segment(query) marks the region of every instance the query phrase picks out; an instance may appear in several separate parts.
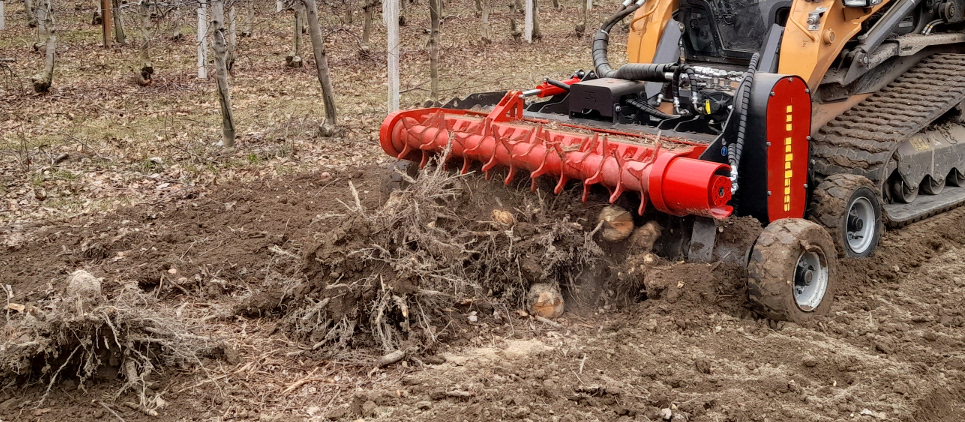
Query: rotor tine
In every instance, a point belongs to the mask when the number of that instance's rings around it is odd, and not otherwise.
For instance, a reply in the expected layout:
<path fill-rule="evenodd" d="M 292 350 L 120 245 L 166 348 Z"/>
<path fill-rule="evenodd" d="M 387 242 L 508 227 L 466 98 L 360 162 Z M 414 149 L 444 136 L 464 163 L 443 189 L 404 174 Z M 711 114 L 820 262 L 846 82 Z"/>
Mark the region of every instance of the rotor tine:
<path fill-rule="evenodd" d="M 619 170 L 617 182 L 615 188 L 611 191 L 611 195 L 609 201 L 611 204 L 616 202 L 617 199 L 621 196 L 624 191 L 623 172 L 625 166 L 625 162 L 617 152 L 615 149 L 613 152 L 613 156 L 617 163 Z"/>
<path fill-rule="evenodd" d="M 643 192 L 639 192 L 640 200 L 640 204 L 638 208 L 638 215 L 643 215 L 646 209 L 647 201 L 647 197 Z"/>
<path fill-rule="evenodd" d="M 421 154 L 422 152 L 422 157 L 419 166 L 421 168 L 425 168 L 429 160 L 430 156 L 429 152 L 422 149 Z"/>

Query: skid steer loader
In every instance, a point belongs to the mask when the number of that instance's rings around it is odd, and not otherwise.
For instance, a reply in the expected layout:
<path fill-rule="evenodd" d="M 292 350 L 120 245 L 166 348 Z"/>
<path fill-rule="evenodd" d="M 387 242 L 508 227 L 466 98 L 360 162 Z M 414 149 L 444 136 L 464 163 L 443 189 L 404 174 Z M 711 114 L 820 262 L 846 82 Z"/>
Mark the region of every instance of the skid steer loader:
<path fill-rule="evenodd" d="M 769 319 L 802 322 L 829 311 L 833 297 L 839 257 L 866 257 L 874 252 L 884 227 L 900 226 L 944 211 L 965 201 L 965 130 L 962 107 L 965 86 L 965 0 L 627 0 L 594 36 L 592 45 L 593 71 L 577 72 L 568 80 L 548 80 L 532 90 L 476 94 L 441 107 L 394 112 L 385 119 L 379 138 L 384 151 L 397 158 L 425 164 L 429 158 L 449 148 L 448 160 L 462 163 L 464 171 L 476 164 L 487 174 L 496 167 L 508 169 L 507 184 L 522 170 L 533 179 L 554 178 L 557 194 L 571 181 L 582 181 L 585 201 L 591 189 L 607 187 L 611 204 L 628 193 L 639 215 L 658 213 L 674 216 L 690 228 L 690 241 L 684 252 L 690 260 L 718 260 L 726 246 L 717 241 L 714 221 L 749 215 L 766 226 L 745 253 L 749 302 L 754 310 Z M 609 32 L 627 17 L 629 21 L 628 64 L 613 69 L 608 60 Z"/>

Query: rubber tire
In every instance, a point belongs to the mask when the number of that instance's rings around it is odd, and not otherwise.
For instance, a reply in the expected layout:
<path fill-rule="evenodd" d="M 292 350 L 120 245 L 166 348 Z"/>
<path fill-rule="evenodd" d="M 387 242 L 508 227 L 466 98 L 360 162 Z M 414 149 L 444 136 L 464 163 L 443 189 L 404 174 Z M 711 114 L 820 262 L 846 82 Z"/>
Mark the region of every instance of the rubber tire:
<path fill-rule="evenodd" d="M 747 267 L 748 278 L 747 283 L 748 296 L 751 308 L 760 315 L 775 321 L 789 321 L 801 324 L 829 312 L 833 301 L 837 274 L 837 259 L 831 237 L 823 227 L 811 221 L 802 219 L 780 219 L 768 225 L 758 239 L 752 250 Z M 828 267 L 828 286 L 820 304 L 812 311 L 804 311 L 796 303 L 793 290 L 793 280 L 798 260 L 804 251 L 822 251 Z"/>
<path fill-rule="evenodd" d="M 837 248 L 839 256 L 861 258 L 870 256 L 875 250 L 881 238 L 883 227 L 881 202 L 871 181 L 865 177 L 851 174 L 834 174 L 825 179 L 813 192 L 810 210 L 810 219 L 826 227 L 832 238 Z M 852 249 L 848 243 L 847 234 L 847 211 L 858 198 L 866 198 L 871 202 L 875 217 L 875 228 L 872 234 L 873 238 L 871 245 L 864 252 L 858 253 Z"/>
<path fill-rule="evenodd" d="M 410 184 L 403 175 L 406 175 L 414 179 L 418 174 L 420 169 L 418 163 L 410 160 L 397 160 L 389 166 L 385 177 L 380 188 L 380 203 L 385 203 L 388 199 L 393 191 L 407 188 Z"/>

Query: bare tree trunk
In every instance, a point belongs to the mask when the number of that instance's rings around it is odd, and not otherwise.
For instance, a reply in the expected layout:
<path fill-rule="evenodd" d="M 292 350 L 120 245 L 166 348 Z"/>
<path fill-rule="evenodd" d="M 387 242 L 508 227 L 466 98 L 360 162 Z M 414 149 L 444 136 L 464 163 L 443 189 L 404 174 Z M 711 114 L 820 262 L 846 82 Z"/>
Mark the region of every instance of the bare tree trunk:
<path fill-rule="evenodd" d="M 476 17 L 481 17 L 483 10 L 482 0 L 474 0 L 474 12 Z"/>
<path fill-rule="evenodd" d="M 5 18 L 4 1 L 0 0 L 0 30 L 4 30 L 5 28 Z"/>
<path fill-rule="evenodd" d="M 586 6 L 588 10 L 591 10 L 593 7 L 593 0 L 586 0 Z"/>
<path fill-rule="evenodd" d="M 440 8 L 441 0 L 429 0 L 430 18 L 430 35 L 428 44 L 430 59 L 430 99 L 435 102 L 439 97 L 439 52 L 438 39 L 440 27 Z"/>
<path fill-rule="evenodd" d="M 482 24 L 482 34 L 481 38 L 484 43 L 489 44 L 493 42 L 493 38 L 491 24 L 490 20 L 491 8 L 491 0 L 481 0 L 482 4 L 481 8 Z"/>
<path fill-rule="evenodd" d="M 37 34 L 37 38 L 33 46 L 34 51 L 39 51 L 43 49 L 47 46 L 47 38 L 53 33 L 51 25 L 52 19 L 52 8 L 49 0 L 41 0 L 35 5 L 37 10 L 35 10 L 37 22 L 35 25 L 38 29 Z"/>
<path fill-rule="evenodd" d="M 252 31 L 254 17 L 252 1 L 248 0 L 245 3 L 245 10 L 246 14 L 245 23 L 244 27 L 241 33 L 241 37 L 251 37 L 253 33 L 253 29 Z"/>
<path fill-rule="evenodd" d="M 580 19 L 579 23 L 575 26 L 575 31 L 578 37 L 583 37 L 585 33 L 586 29 L 587 21 L 587 2 L 581 1 L 581 10 Z"/>
<path fill-rule="evenodd" d="M 235 129 L 231 105 L 230 91 L 227 66 L 227 36 L 224 25 L 225 16 L 223 0 L 212 0 L 212 21 L 214 41 L 213 48 L 215 55 L 216 78 L 218 86 L 218 93 L 223 125 L 223 145 L 227 147 L 233 147 L 235 139 Z"/>
<path fill-rule="evenodd" d="M 94 0 L 95 6 L 95 10 L 93 15 L 91 19 L 91 25 L 97 26 L 102 24 L 102 12 L 103 8 L 100 0 Z"/>
<path fill-rule="evenodd" d="M 350 6 L 348 6 L 345 11 L 345 20 L 347 24 L 353 24 L 354 22 L 354 17 L 353 8 Z"/>
<path fill-rule="evenodd" d="M 294 25 L 294 52 L 286 57 L 287 66 L 292 67 L 303 67 L 303 59 L 301 59 L 303 26 L 301 16 L 304 12 L 305 6 L 299 2 L 294 5 L 293 12 L 295 24 Z"/>
<path fill-rule="evenodd" d="M 33 28 L 38 26 L 37 11 L 35 6 L 32 0 L 24 0 L 24 4 L 25 12 L 28 17 L 28 27 Z"/>
<path fill-rule="evenodd" d="M 120 0 L 112 0 L 113 4 L 113 20 L 115 32 L 115 40 L 118 44 L 122 45 L 126 45 L 126 35 L 123 26 L 123 24 Z"/>
<path fill-rule="evenodd" d="M 562 10 L 562 6 L 559 0 L 554 0 L 552 1 L 553 5 L 554 9 L 555 9 L 558 11 Z"/>
<path fill-rule="evenodd" d="M 400 26 L 406 26 L 406 17 L 405 17 L 407 9 L 407 5 L 410 0 L 399 0 L 398 17 L 398 22 Z M 385 1 L 387 0 L 383 0 L 383 2 Z"/>
<path fill-rule="evenodd" d="M 523 34 L 523 32 L 519 30 L 518 25 L 516 19 L 516 12 L 517 14 L 519 0 L 517 0 L 514 2 L 509 4 L 510 12 L 509 16 L 510 20 L 510 29 L 511 35 L 514 40 L 519 41 Z"/>
<path fill-rule="evenodd" d="M 56 49 L 57 41 L 55 33 L 52 10 L 50 0 L 40 0 L 37 6 L 37 19 L 44 34 L 46 46 L 46 57 L 45 66 L 42 73 L 36 75 L 31 79 L 36 93 L 47 93 L 52 83 L 53 72 L 56 56 Z"/>
<path fill-rule="evenodd" d="M 236 25 L 236 9 L 234 5 L 229 7 L 228 17 L 227 52 L 226 66 L 229 72 L 231 72 L 236 59 L 237 36 Z"/>
<path fill-rule="evenodd" d="M 317 70 L 317 74 L 322 90 L 322 94 L 325 107 L 326 121 L 326 127 L 323 127 L 323 134 L 327 135 L 331 133 L 332 128 L 337 125 L 336 114 L 336 110 L 332 85 L 329 75 L 329 70 L 327 54 L 321 32 L 318 16 L 317 6 L 315 0 L 302 0 L 307 12 L 308 17 L 309 29 Z"/>
<path fill-rule="evenodd" d="M 198 19 L 197 42 L 198 42 L 198 77 L 201 79 L 207 79 L 207 70 L 206 66 L 207 58 L 207 5 L 206 0 L 202 0 L 199 4 L 197 11 Z"/>
<path fill-rule="evenodd" d="M 141 34 L 140 57 L 142 66 L 136 78 L 137 83 L 142 86 L 146 86 L 151 84 L 154 71 L 153 65 L 150 56 L 151 22 L 150 17 L 150 5 L 147 0 L 141 0 L 138 7 L 141 23 Z"/>
<path fill-rule="evenodd" d="M 539 24 L 539 9 L 538 0 L 532 0 L 533 5 L 532 18 L 532 37 L 534 40 L 538 40 L 542 38 L 542 36 Z"/>
<path fill-rule="evenodd" d="M 364 16 L 363 25 L 362 40 L 363 48 L 367 49 L 369 46 L 372 27 L 372 22 L 374 18 L 375 11 L 376 1 L 367 1 L 367 3 L 364 7 Z"/>

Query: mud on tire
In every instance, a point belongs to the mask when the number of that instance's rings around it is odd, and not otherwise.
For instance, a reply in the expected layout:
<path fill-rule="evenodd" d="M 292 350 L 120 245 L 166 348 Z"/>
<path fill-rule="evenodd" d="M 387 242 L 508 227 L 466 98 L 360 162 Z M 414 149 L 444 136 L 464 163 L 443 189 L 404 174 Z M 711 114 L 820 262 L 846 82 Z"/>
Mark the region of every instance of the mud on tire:
<path fill-rule="evenodd" d="M 832 238 L 840 256 L 857 257 L 869 257 L 877 247 L 883 228 L 881 203 L 870 180 L 862 176 L 850 174 L 836 174 L 828 177 L 815 189 L 811 204 L 810 219 L 826 227 Z"/>
<path fill-rule="evenodd" d="M 751 308 L 764 317 L 777 321 L 806 322 L 819 315 L 825 314 L 830 310 L 837 277 L 836 270 L 837 258 L 832 240 L 824 228 L 808 220 L 798 219 L 782 219 L 771 223 L 759 237 L 752 251 L 747 268 L 748 275 L 747 286 Z M 802 270 L 801 263 L 812 267 L 809 274 Z"/>

